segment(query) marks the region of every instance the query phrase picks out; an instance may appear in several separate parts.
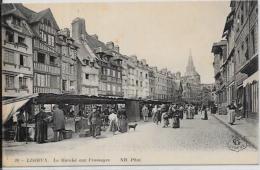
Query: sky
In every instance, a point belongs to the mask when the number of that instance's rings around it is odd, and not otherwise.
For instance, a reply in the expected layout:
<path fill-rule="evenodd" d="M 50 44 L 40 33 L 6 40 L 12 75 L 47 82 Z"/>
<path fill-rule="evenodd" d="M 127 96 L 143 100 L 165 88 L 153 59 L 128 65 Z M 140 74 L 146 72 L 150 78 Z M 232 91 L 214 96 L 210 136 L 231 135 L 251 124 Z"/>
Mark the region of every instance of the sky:
<path fill-rule="evenodd" d="M 45 9 L 50 8 L 60 28 L 71 28 L 71 21 L 77 17 L 84 18 L 86 23 L 86 31 L 90 34 L 97 34 L 100 40 L 104 42 L 112 41 L 120 47 L 120 52 L 125 55 L 137 55 L 138 59 L 145 59 L 150 66 L 156 66 L 160 69 L 166 67 L 171 71 L 175 72 L 180 71 L 183 75 L 186 69 L 190 48 L 197 72 L 201 75 L 201 83 L 214 83 L 213 57 L 211 50 L 213 42 L 221 40 L 226 18 L 230 10 L 229 5 L 229 1 L 170 1 L 165 2 L 134 2 L 130 3 L 116 2 L 88 3 L 65 3 L 23 4 L 27 7 L 37 12 Z"/>

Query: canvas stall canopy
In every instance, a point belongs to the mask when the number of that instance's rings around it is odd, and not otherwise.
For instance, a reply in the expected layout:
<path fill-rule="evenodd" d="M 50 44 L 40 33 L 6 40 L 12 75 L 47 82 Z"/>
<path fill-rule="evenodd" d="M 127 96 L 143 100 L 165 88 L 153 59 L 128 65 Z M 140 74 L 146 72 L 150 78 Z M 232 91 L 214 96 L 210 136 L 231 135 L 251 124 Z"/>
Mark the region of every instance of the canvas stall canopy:
<path fill-rule="evenodd" d="M 29 102 L 31 98 L 38 96 L 36 95 L 28 95 L 30 96 L 26 96 L 14 98 L 2 101 L 2 122 L 3 124 L 14 114 L 28 102 Z"/>

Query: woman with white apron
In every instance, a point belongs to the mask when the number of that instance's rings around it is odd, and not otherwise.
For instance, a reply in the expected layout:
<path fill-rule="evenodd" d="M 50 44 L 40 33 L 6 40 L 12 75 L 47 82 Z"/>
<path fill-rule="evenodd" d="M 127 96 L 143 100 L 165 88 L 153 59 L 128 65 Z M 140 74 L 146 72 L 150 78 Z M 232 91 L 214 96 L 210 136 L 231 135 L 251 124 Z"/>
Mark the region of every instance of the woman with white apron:
<path fill-rule="evenodd" d="M 236 107 L 235 103 L 233 100 L 232 103 L 227 107 L 228 117 L 228 122 L 230 125 L 234 125 L 236 112 L 235 113 Z"/>

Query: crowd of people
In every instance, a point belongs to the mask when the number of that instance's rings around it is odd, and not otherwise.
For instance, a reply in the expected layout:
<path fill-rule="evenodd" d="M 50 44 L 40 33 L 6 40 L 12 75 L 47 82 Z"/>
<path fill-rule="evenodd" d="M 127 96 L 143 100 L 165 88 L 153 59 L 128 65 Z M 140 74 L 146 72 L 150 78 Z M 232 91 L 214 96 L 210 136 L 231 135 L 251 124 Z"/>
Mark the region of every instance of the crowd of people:
<path fill-rule="evenodd" d="M 116 105 L 112 106 L 102 107 L 102 109 L 100 105 L 93 105 L 87 109 L 85 107 L 79 108 L 78 112 L 74 118 L 75 128 L 75 132 L 80 132 L 84 129 L 89 129 L 89 133 L 92 137 L 96 138 L 101 135 L 102 131 L 110 131 L 114 136 L 118 132 L 123 133 L 129 131 L 128 119 L 126 113 L 125 107 L 119 107 Z M 185 118 L 188 119 L 194 119 L 194 115 L 200 114 L 202 119 L 207 121 L 208 117 L 206 106 L 198 107 L 197 105 L 187 104 L 171 104 L 153 105 L 151 104 L 147 105 L 145 104 L 140 107 L 141 116 L 144 122 L 148 121 L 151 116 L 153 122 L 158 125 L 161 124 L 163 128 L 171 127 L 174 128 L 180 128 L 181 120 Z M 53 140 L 55 142 L 60 141 L 64 139 L 66 116 L 68 117 L 68 113 L 72 113 L 70 111 L 66 111 L 61 105 L 54 105 L 49 113 L 44 106 L 41 106 L 39 112 L 35 114 L 34 121 L 35 119 L 35 126 L 33 134 L 34 135 L 29 135 L 30 140 L 35 141 L 38 143 L 44 143 L 49 142 L 48 137 L 48 127 L 51 127 L 54 135 Z M 24 134 L 28 132 L 23 132 L 24 128 L 21 126 L 24 122 L 24 112 L 22 108 L 20 112 L 17 116 L 17 121 L 15 139 L 22 142 L 25 135 Z M 79 128 L 79 120 L 82 120 L 83 116 L 85 121 L 86 122 L 81 121 Z M 31 134 L 30 131 L 34 128 L 29 128 L 29 133 Z M 76 117 L 81 117 L 80 119 L 76 119 Z M 232 106 L 229 107 L 232 109 Z"/>
<path fill-rule="evenodd" d="M 100 127 L 107 125 L 109 125 L 108 126 L 107 130 L 113 133 L 114 136 L 117 133 L 115 132 L 119 132 L 123 133 L 128 131 L 128 121 L 125 109 L 108 108 L 108 117 L 107 115 L 106 117 L 107 113 L 101 112 L 101 110 L 94 107 L 92 111 L 92 112 L 89 113 L 88 118 L 88 123 L 90 126 L 90 132 L 92 137 L 96 138 L 96 137 L 101 135 L 102 128 Z"/>
<path fill-rule="evenodd" d="M 208 110 L 206 106 L 205 105 L 200 107 L 196 105 L 188 104 L 174 104 L 166 105 L 168 104 L 163 104 L 161 105 L 154 105 L 151 111 L 152 117 L 153 122 L 157 124 L 161 123 L 163 128 L 165 128 L 171 126 L 173 128 L 180 128 L 180 120 L 184 118 L 189 119 L 194 119 L 194 115 L 200 114 L 202 120 L 208 120 Z M 144 122 L 148 121 L 148 117 L 149 111 L 147 104 L 142 107 L 142 114 Z M 170 118 L 172 123 L 170 126 L 170 120 Z"/>

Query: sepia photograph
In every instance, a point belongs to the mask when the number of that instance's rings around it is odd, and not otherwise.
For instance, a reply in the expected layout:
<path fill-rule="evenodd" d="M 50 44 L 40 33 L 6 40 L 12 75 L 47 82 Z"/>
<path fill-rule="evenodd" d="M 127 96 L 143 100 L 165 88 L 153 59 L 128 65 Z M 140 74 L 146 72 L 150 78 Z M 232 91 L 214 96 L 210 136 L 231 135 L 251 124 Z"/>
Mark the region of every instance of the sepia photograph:
<path fill-rule="evenodd" d="M 167 1 L 109 1 L 69 2 L 43 1 L 15 3 L 8 1 L 1 4 L 2 114 L 2 164 L 3 168 L 22 167 L 68 167 L 111 166 L 206 165 L 259 165 L 259 84 L 258 61 L 259 40 L 258 31 L 258 0 L 241 0 L 181 1 L 169 0 Z"/>

